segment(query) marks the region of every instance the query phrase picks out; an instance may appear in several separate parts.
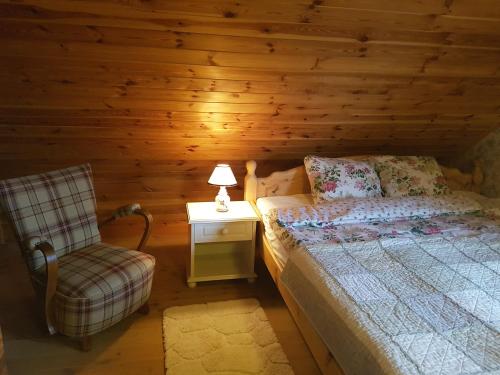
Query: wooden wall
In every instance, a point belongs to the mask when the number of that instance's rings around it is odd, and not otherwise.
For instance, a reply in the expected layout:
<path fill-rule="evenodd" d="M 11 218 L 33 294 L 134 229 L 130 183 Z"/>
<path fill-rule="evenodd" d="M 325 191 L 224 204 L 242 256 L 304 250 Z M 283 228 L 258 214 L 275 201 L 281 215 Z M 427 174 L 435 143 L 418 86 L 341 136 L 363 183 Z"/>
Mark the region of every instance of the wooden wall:
<path fill-rule="evenodd" d="M 496 0 L 177 0 L 79 0 L 34 0 L 0 1 L 0 178 L 17 176 L 90 161 L 94 169 L 100 214 L 105 214 L 118 205 L 137 200 L 154 213 L 157 220 L 153 243 L 186 242 L 184 205 L 187 200 L 211 200 L 217 191 L 206 183 L 216 161 L 230 161 L 241 185 L 245 159 L 266 160 L 259 172 L 296 164 L 307 152 L 334 155 L 369 153 L 429 154 L 446 158 L 469 146 L 500 124 L 500 2 Z M 138 230 L 132 223 L 126 231 L 116 226 L 108 236 L 133 235 Z M 231 191 L 234 198 L 242 198 L 241 187 Z"/>

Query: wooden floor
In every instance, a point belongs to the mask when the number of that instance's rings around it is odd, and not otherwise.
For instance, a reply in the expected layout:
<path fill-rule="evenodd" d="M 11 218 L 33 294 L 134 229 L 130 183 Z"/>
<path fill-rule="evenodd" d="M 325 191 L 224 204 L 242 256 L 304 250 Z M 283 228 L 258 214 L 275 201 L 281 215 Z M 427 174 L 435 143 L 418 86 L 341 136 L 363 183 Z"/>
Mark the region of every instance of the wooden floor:
<path fill-rule="evenodd" d="M 157 264 L 151 301 L 151 313 L 145 316 L 136 313 L 119 324 L 94 337 L 92 350 L 87 353 L 79 352 L 75 341 L 61 336 L 49 337 L 45 332 L 34 311 L 33 295 L 26 270 L 17 249 L 13 246 L 0 246 L 0 321 L 4 334 L 7 363 L 10 374 L 164 374 L 164 358 L 161 322 L 162 311 L 170 306 L 252 297 L 259 299 L 294 369 L 297 374 L 319 374 L 318 368 L 265 268 L 260 261 L 257 263 L 258 281 L 252 285 L 243 280 L 206 283 L 201 283 L 197 288 L 189 289 L 185 283 L 185 256 L 187 248 L 183 246 L 152 248 L 146 250 L 156 256 Z"/>

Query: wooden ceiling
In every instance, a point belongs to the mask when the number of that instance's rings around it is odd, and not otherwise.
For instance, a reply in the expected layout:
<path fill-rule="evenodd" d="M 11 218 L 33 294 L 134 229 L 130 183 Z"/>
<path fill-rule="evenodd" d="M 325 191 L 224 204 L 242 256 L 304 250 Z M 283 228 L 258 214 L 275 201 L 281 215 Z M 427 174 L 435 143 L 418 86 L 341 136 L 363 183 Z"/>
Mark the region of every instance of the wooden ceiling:
<path fill-rule="evenodd" d="M 500 125 L 500 4 L 499 0 L 239 0 L 169 0 L 75 1 L 55 0 L 0 1 L 0 179 L 88 161 L 94 166 L 99 205 L 104 212 L 117 204 L 133 200 L 143 201 L 166 223 L 184 219 L 184 201 L 210 199 L 215 192 L 205 184 L 215 161 L 231 161 L 241 184 L 244 159 L 267 160 L 264 169 L 293 164 L 307 153 L 338 155 L 370 153 L 429 154 L 450 158 Z"/>

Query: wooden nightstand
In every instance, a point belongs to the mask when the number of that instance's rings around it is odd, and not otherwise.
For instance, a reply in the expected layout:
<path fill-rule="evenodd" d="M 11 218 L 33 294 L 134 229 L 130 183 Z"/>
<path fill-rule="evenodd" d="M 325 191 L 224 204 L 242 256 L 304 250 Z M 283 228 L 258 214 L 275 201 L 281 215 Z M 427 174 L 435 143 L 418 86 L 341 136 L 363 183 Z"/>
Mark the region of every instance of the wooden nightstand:
<path fill-rule="evenodd" d="M 259 219 L 251 204 L 246 201 L 236 201 L 230 203 L 228 212 L 217 212 L 213 202 L 187 203 L 188 222 L 190 226 L 190 254 L 187 264 L 187 281 L 189 287 L 195 287 L 197 282 L 204 281 L 247 278 L 249 282 L 253 282 L 257 276 L 254 272 L 255 252 L 256 223 Z"/>

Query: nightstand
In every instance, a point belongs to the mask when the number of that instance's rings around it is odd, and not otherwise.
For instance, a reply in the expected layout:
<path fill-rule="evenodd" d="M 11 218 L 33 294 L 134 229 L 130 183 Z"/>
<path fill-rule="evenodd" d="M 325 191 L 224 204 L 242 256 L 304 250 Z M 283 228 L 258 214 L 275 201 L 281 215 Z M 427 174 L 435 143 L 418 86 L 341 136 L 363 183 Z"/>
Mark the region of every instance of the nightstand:
<path fill-rule="evenodd" d="M 229 212 L 216 212 L 215 203 L 211 202 L 187 203 L 188 222 L 190 226 L 190 254 L 187 264 L 187 281 L 189 287 L 195 287 L 197 282 L 205 281 L 247 278 L 249 282 L 253 282 L 257 276 L 254 272 L 255 252 L 256 224 L 259 219 L 251 204 L 246 201 L 237 201 L 229 203 Z"/>

